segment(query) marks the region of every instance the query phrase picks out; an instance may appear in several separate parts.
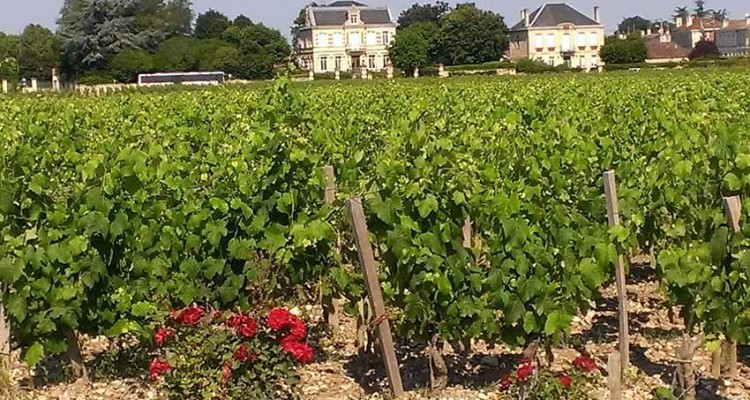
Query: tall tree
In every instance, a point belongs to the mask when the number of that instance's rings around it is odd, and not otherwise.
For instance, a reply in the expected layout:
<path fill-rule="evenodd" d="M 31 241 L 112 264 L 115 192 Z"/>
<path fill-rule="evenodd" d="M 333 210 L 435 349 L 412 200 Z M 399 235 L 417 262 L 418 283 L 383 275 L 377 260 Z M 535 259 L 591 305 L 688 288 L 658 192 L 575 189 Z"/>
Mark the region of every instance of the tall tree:
<path fill-rule="evenodd" d="M 674 15 L 673 16 L 677 18 L 688 18 L 690 15 L 690 11 L 689 13 L 688 7 L 676 7 L 674 11 Z"/>
<path fill-rule="evenodd" d="M 422 67 L 426 65 L 428 61 L 428 42 L 418 30 L 411 28 L 403 30 L 397 34 L 389 50 L 389 56 L 392 62 L 395 67 L 402 70 L 411 75 L 414 69 Z"/>
<path fill-rule="evenodd" d="M 185 36 L 192 34 L 192 25 L 194 14 L 191 1 L 189 0 L 169 0 L 161 12 L 162 17 L 166 23 L 165 31 L 168 37 L 180 35 Z"/>
<path fill-rule="evenodd" d="M 710 17 L 718 21 L 723 21 L 727 19 L 728 17 L 728 13 L 727 9 L 716 9 L 714 10 L 710 10 Z"/>
<path fill-rule="evenodd" d="M 1 32 L 0 33 L 0 78 L 9 80 L 10 81 L 17 81 L 18 77 L 18 65 L 17 61 L 19 53 L 19 37 L 15 35 L 7 35 Z"/>
<path fill-rule="evenodd" d="M 608 37 L 605 42 L 600 51 L 600 56 L 605 63 L 610 64 L 622 64 L 641 63 L 645 61 L 648 55 L 648 51 L 646 43 L 639 34 L 632 34 L 625 39 L 621 39 L 616 36 Z"/>
<path fill-rule="evenodd" d="M 59 67 L 59 56 L 61 48 L 61 40 L 50 30 L 39 25 L 28 25 L 20 36 L 19 47 L 18 66 L 21 77 L 46 79 L 51 76 L 51 69 Z"/>
<path fill-rule="evenodd" d="M 695 15 L 698 17 L 705 17 L 709 14 L 708 11 L 705 6 L 706 2 L 707 1 L 701 0 L 695 0 L 694 5 L 695 3 L 695 6 L 693 10 Z"/>
<path fill-rule="evenodd" d="M 627 34 L 633 32 L 637 32 L 644 31 L 652 27 L 653 23 L 649 20 L 638 16 L 633 16 L 624 19 L 618 26 L 618 32 Z"/>
<path fill-rule="evenodd" d="M 231 26 L 229 19 L 223 14 L 217 11 L 211 9 L 203 14 L 201 14 L 197 17 L 195 26 L 194 35 L 195 37 L 200 39 L 213 38 L 220 38 L 225 31 Z"/>
<path fill-rule="evenodd" d="M 508 28 L 504 22 L 503 17 L 490 11 L 482 10 L 478 8 L 472 3 L 460 4 L 449 13 L 443 16 L 440 21 L 440 31 L 437 44 L 439 51 L 438 60 L 446 65 L 473 64 L 499 60 L 508 47 Z"/>
<path fill-rule="evenodd" d="M 422 5 L 417 3 L 413 4 L 410 8 L 403 11 L 400 15 L 398 21 L 399 28 L 404 29 L 421 22 L 428 22 L 438 24 L 441 18 L 450 11 L 450 7 L 448 3 L 443 1 L 437 1 L 434 5 L 426 4 Z"/>
<path fill-rule="evenodd" d="M 262 24 L 251 24 L 247 26 L 232 26 L 225 33 L 222 38 L 233 45 L 239 50 L 240 58 L 237 75 L 244 78 L 273 78 L 274 66 L 287 62 L 291 54 L 291 49 L 286 40 L 279 31 L 267 27 Z"/>
<path fill-rule="evenodd" d="M 252 20 L 246 16 L 241 14 L 234 19 L 232 23 L 232 26 L 242 28 L 252 26 L 253 24 Z"/>

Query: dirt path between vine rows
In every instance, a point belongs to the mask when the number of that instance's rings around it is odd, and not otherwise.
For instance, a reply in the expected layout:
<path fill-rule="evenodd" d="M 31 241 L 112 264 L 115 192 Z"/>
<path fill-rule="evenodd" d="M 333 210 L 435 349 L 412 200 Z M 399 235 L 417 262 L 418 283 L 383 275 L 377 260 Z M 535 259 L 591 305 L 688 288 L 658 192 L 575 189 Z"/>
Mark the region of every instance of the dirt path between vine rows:
<path fill-rule="evenodd" d="M 84 353 L 94 382 L 88 385 L 71 382 L 57 360 L 51 360 L 32 371 L 17 361 L 12 371 L 12 380 L 22 389 L 4 397 L 10 400 L 147 400 L 164 398 L 145 378 L 148 361 L 144 354 L 131 354 L 124 352 L 114 355 L 107 351 L 111 344 L 105 339 L 97 339 L 84 342 Z M 633 267 L 628 287 L 630 305 L 632 368 L 626 379 L 624 395 L 627 400 L 643 400 L 652 398 L 650 393 L 658 387 L 671 385 L 674 373 L 674 350 L 680 339 L 682 326 L 679 316 L 672 320 L 657 283 L 649 267 Z M 382 363 L 376 355 L 359 355 L 355 346 L 356 323 L 352 317 L 343 316 L 341 333 L 332 339 L 320 333 L 321 327 L 314 327 L 311 334 L 319 351 L 318 362 L 301 368 L 302 381 L 301 388 L 303 400 L 343 399 L 388 399 L 387 383 Z M 480 342 L 474 342 L 470 356 L 459 356 L 447 349 L 445 356 L 449 369 L 449 387 L 441 395 L 429 397 L 429 369 L 422 347 L 402 344 L 397 349 L 408 399 L 507 399 L 498 389 L 496 383 L 503 374 L 513 371 L 518 361 L 520 351 L 498 346 L 492 347 Z M 567 348 L 554 349 L 555 359 L 551 369 L 562 370 L 584 349 L 603 367 L 617 343 L 617 305 L 615 289 L 612 285 L 602 290 L 603 297 L 589 313 L 575 318 L 572 335 Z M 741 347 L 739 353 L 739 378 L 734 382 L 710 379 L 710 355 L 704 348 L 697 351 L 694 364 L 701 378 L 698 393 L 700 399 L 750 400 L 750 347 Z M 609 400 L 605 378 L 598 372 L 591 376 L 589 392 L 597 400 Z M 308 307 L 308 317 L 319 320 L 319 307 Z"/>

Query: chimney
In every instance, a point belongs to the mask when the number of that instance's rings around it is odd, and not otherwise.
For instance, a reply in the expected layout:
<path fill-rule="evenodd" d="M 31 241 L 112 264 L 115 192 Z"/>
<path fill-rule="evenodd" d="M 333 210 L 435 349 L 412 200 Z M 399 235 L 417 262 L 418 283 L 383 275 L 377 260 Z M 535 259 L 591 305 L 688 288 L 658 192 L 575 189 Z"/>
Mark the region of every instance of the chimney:
<path fill-rule="evenodd" d="M 747 14 L 746 13 L 745 18 L 746 25 L 750 26 L 750 14 Z"/>
<path fill-rule="evenodd" d="M 684 20 L 683 17 L 679 16 L 676 16 L 674 22 L 675 20 L 675 26 L 678 28 L 682 27 L 683 25 Z"/>
<path fill-rule="evenodd" d="M 600 7 L 598 6 L 594 6 L 593 15 L 593 19 L 598 23 L 600 23 L 600 17 L 599 13 Z"/>
<path fill-rule="evenodd" d="M 652 34 L 652 30 L 649 26 L 649 28 L 647 28 L 646 32 L 646 36 L 650 36 Z"/>
<path fill-rule="evenodd" d="M 526 8 L 522 10 L 522 19 L 525 27 L 528 27 L 530 24 L 529 17 L 530 19 L 529 10 L 530 9 Z"/>

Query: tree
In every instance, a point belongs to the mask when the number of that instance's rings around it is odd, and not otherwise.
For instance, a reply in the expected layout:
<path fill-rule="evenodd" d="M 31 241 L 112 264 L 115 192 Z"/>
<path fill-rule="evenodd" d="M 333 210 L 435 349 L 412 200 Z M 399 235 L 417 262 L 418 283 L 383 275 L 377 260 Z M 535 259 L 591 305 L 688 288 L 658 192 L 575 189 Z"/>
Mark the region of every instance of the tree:
<path fill-rule="evenodd" d="M 691 60 L 716 58 L 721 56 L 720 51 L 715 43 L 715 42 L 702 39 L 698 41 L 688 57 Z"/>
<path fill-rule="evenodd" d="M 685 19 L 689 18 L 690 14 L 688 7 L 676 7 L 673 16 L 676 18 Z"/>
<path fill-rule="evenodd" d="M 59 21 L 59 29 L 64 39 L 63 63 L 62 68 L 66 75 L 80 75 L 90 70 L 106 70 L 110 59 L 120 52 L 126 49 L 154 49 L 161 38 L 161 33 L 151 30 L 145 31 L 140 29 L 138 23 L 138 4 L 128 0 L 72 0 L 64 5 L 62 14 Z"/>
<path fill-rule="evenodd" d="M 640 32 L 652 28 L 653 23 L 649 20 L 638 16 L 633 16 L 624 19 L 618 26 L 618 32 L 626 34 L 633 32 Z"/>
<path fill-rule="evenodd" d="M 694 1 L 695 6 L 693 10 L 695 15 L 702 18 L 707 16 L 708 12 L 705 7 L 705 3 L 707 3 L 703 0 L 695 0 L 695 3 Z"/>
<path fill-rule="evenodd" d="M 622 64 L 641 63 L 645 61 L 648 55 L 648 49 L 644 40 L 637 34 L 633 34 L 624 40 L 616 36 L 608 37 L 605 42 L 600 51 L 600 56 L 605 63 L 610 64 Z"/>
<path fill-rule="evenodd" d="M 171 0 L 166 4 L 161 13 L 166 25 L 164 29 L 167 38 L 178 35 L 186 36 L 192 34 L 192 25 L 194 14 L 190 0 Z"/>
<path fill-rule="evenodd" d="M 39 25 L 28 25 L 20 36 L 19 47 L 18 66 L 21 77 L 45 79 L 51 77 L 51 69 L 59 67 L 59 56 L 61 48 L 61 40 L 50 30 Z"/>
<path fill-rule="evenodd" d="M 434 5 L 426 4 L 422 5 L 417 3 L 413 4 L 409 9 L 403 11 L 399 17 L 398 22 L 399 28 L 404 29 L 421 22 L 429 22 L 437 25 L 442 17 L 450 11 L 450 7 L 449 4 L 443 1 L 437 1 Z"/>
<path fill-rule="evenodd" d="M 14 35 L 7 35 L 1 32 L 0 33 L 0 79 L 6 79 L 10 81 L 18 81 L 18 64 L 17 60 L 19 53 L 19 46 L 20 40 L 18 36 Z"/>
<path fill-rule="evenodd" d="M 428 61 L 428 43 L 419 31 L 412 29 L 405 29 L 396 36 L 389 50 L 389 56 L 392 62 L 395 67 L 404 71 L 411 75 L 415 68 L 419 68 L 425 66 Z"/>
<path fill-rule="evenodd" d="M 440 29 L 437 23 L 426 21 L 419 22 L 410 26 L 407 30 L 417 33 L 425 39 L 427 46 L 428 64 L 436 63 L 439 55 L 439 39 Z M 403 32 L 404 30 L 399 31 Z"/>
<path fill-rule="evenodd" d="M 228 29 L 222 37 L 225 41 L 234 45 L 239 51 L 240 61 L 235 74 L 240 77 L 253 79 L 273 77 L 274 69 L 277 64 L 281 64 L 287 61 L 291 54 L 291 48 L 279 31 L 269 28 L 262 24 L 251 24 L 247 26 L 234 26 Z M 224 51 L 222 55 L 226 57 L 229 51 Z"/>
<path fill-rule="evenodd" d="M 440 19 L 440 31 L 437 44 L 439 49 L 438 61 L 446 65 L 473 64 L 499 60 L 508 47 L 508 29 L 501 16 L 492 12 L 479 9 L 472 3 L 460 4 L 452 11 Z"/>
<path fill-rule="evenodd" d="M 194 35 L 195 37 L 200 39 L 213 38 L 220 38 L 225 31 L 231 26 L 230 22 L 225 15 L 212 9 L 203 14 L 201 14 L 197 17 L 195 26 Z"/>
<path fill-rule="evenodd" d="M 719 21 L 723 21 L 727 19 L 728 17 L 728 13 L 727 9 L 718 9 L 714 10 L 710 10 L 710 15 L 712 19 Z"/>
<path fill-rule="evenodd" d="M 158 70 L 155 56 L 145 51 L 141 50 L 128 49 L 121 52 L 112 58 L 111 65 L 111 73 L 114 78 L 121 82 L 135 82 L 138 74 L 145 73 L 154 72 Z"/>
<path fill-rule="evenodd" d="M 241 15 L 237 16 L 232 23 L 232 26 L 242 28 L 252 26 L 253 24 L 252 20 L 246 16 L 241 14 Z"/>

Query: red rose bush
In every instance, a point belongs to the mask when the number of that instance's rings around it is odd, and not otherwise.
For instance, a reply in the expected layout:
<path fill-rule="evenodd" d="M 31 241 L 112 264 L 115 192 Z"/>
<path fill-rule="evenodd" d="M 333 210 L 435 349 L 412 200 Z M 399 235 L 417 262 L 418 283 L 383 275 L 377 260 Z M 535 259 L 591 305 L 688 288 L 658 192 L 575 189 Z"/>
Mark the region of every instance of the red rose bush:
<path fill-rule="evenodd" d="M 542 400 L 580 400 L 591 399 L 590 390 L 586 390 L 585 383 L 588 375 L 599 369 L 596 361 L 586 356 L 579 356 L 572 363 L 572 369 L 560 373 L 538 368 L 533 361 L 524 358 L 519 361 L 513 374 L 503 375 L 498 383 L 498 390 L 508 393 L 514 398 L 520 398 Z"/>
<path fill-rule="evenodd" d="M 155 329 L 153 342 L 156 349 L 149 367 L 149 378 L 161 385 L 168 391 L 170 399 L 237 399 L 286 398 L 292 394 L 297 380 L 296 365 L 312 362 L 315 357 L 314 350 L 307 342 L 307 326 L 303 320 L 282 308 L 276 308 L 264 315 L 257 315 L 241 312 L 234 313 L 222 311 L 209 312 L 201 307 L 192 306 L 181 310 L 172 311 L 167 322 Z"/>

